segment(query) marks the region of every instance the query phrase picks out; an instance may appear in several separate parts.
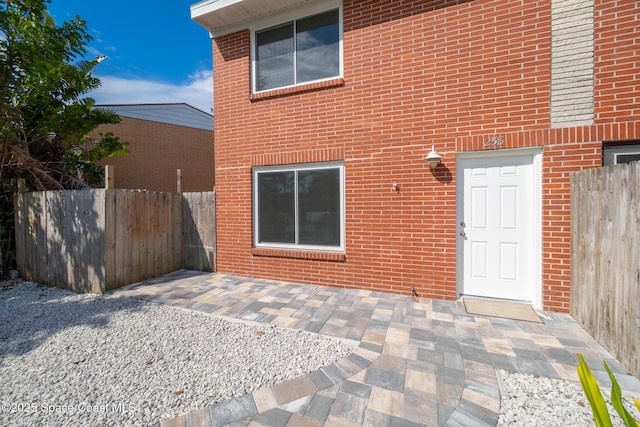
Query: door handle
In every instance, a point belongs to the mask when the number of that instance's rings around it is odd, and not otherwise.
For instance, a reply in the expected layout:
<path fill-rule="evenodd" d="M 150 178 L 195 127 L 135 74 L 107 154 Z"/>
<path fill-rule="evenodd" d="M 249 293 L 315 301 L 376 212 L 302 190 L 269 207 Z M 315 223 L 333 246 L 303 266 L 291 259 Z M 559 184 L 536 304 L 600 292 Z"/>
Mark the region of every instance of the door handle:
<path fill-rule="evenodd" d="M 466 233 L 463 231 L 462 230 L 459 234 L 461 235 L 459 236 L 466 237 Z"/>

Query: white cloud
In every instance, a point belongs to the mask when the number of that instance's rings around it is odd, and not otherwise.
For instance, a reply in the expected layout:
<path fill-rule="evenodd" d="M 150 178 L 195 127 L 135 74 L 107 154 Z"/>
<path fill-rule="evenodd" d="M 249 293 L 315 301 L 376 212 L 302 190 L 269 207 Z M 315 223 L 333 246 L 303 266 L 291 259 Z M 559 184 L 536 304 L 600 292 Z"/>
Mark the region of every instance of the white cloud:
<path fill-rule="evenodd" d="M 179 85 L 155 81 L 139 79 L 126 79 L 117 77 L 96 75 L 101 81 L 102 86 L 89 94 L 99 104 L 134 104 L 157 103 L 186 103 L 208 113 L 212 113 L 213 101 L 213 84 L 212 71 L 199 71 L 189 77 L 189 81 Z"/>

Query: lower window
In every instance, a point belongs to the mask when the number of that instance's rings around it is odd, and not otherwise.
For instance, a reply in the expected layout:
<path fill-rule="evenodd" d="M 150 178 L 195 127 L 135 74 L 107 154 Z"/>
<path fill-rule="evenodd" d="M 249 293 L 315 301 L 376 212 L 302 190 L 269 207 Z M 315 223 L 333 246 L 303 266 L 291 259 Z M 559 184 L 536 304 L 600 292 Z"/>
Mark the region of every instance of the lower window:
<path fill-rule="evenodd" d="M 603 165 L 605 166 L 632 162 L 640 160 L 640 145 L 636 144 L 631 145 L 611 145 L 603 147 Z"/>
<path fill-rule="evenodd" d="M 254 168 L 253 173 L 254 233 L 256 247 L 281 247 L 297 249 L 343 250 L 344 232 L 344 166 L 340 163 L 311 164 Z"/>

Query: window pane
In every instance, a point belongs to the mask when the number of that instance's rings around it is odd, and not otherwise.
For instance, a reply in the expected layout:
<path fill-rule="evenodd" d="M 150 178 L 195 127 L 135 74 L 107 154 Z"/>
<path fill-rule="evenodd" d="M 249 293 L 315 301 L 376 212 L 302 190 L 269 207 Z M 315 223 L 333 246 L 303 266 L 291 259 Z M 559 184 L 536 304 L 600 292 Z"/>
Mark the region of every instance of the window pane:
<path fill-rule="evenodd" d="M 628 163 L 640 160 L 640 154 L 618 154 L 616 157 L 616 162 L 617 164 Z"/>
<path fill-rule="evenodd" d="M 340 184 L 339 169 L 327 169 L 325 170 L 303 171 L 298 172 L 298 189 L 299 243 L 312 245 L 339 246 L 341 233 L 340 226 Z"/>
<path fill-rule="evenodd" d="M 258 242 L 285 243 L 295 243 L 295 215 L 294 172 L 288 172 L 258 173 L 258 207 L 259 229 Z"/>
<path fill-rule="evenodd" d="M 293 32 L 293 22 L 286 25 L 272 29 L 256 33 L 257 49 L 256 74 L 256 87 L 258 91 L 270 89 L 294 84 L 293 65 L 293 53 L 294 49 Z"/>
<path fill-rule="evenodd" d="M 323 14 L 303 19 L 297 21 L 296 30 L 296 83 L 321 79 L 339 75 L 339 13 L 337 9 Z"/>

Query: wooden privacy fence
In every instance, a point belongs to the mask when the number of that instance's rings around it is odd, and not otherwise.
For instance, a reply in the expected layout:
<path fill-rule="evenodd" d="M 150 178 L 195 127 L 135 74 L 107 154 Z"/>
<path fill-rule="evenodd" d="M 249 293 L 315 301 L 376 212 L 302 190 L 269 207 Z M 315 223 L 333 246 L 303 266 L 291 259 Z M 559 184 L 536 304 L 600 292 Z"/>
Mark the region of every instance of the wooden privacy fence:
<path fill-rule="evenodd" d="M 142 280 L 184 268 L 215 271 L 215 192 L 176 193 L 107 189 L 88 189 L 22 193 L 17 196 L 15 210 L 17 265 L 25 279 L 82 292 L 100 293 Z"/>
<path fill-rule="evenodd" d="M 640 376 L 640 161 L 629 164 L 612 166 L 575 173 L 571 177 L 572 231 L 571 284 L 571 314 L 594 338 L 614 355 L 636 376 Z"/>

